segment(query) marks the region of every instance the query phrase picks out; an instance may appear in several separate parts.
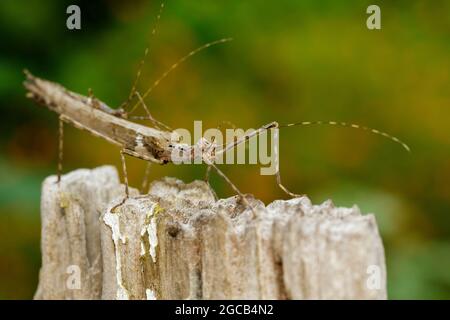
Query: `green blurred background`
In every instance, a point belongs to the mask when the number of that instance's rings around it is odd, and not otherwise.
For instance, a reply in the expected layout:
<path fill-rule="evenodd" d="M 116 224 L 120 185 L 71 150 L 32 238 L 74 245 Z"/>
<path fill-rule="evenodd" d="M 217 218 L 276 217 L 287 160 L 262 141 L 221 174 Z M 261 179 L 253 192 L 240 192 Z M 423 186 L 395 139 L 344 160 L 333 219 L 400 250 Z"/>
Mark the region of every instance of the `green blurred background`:
<path fill-rule="evenodd" d="M 39 213 L 40 184 L 45 177 L 56 172 L 57 116 L 24 98 L 22 69 L 27 68 L 37 75 L 60 83 L 73 91 L 86 94 L 91 87 L 96 96 L 112 106 L 118 106 L 127 96 L 145 47 L 151 47 L 139 87 L 142 92 L 177 59 L 203 43 L 225 37 L 234 37 L 233 42 L 211 48 L 192 58 L 164 81 L 147 101 L 155 117 L 171 126 L 192 129 L 194 120 L 204 120 L 203 128 L 214 127 L 228 120 L 242 128 L 256 127 L 274 120 L 284 123 L 295 121 L 332 120 L 360 123 L 390 132 L 406 141 L 413 151 L 409 154 L 388 140 L 357 130 L 324 126 L 287 129 L 281 132 L 281 168 L 285 184 L 295 192 L 308 194 L 315 204 L 330 198 L 338 205 L 349 206 L 356 204 L 365 212 L 375 213 L 386 249 L 389 297 L 394 299 L 417 298 L 450 298 L 450 58 L 450 1 L 316 1 L 312 0 L 248 1 L 168 0 L 155 38 L 150 37 L 160 3 L 153 1 L 111 1 L 1 0 L 0 5 L 0 293 L 0 299 L 32 298 L 38 280 L 40 228 Z M 66 126 L 64 170 L 120 163 L 119 150 L 99 139 Z M 258 165 L 221 166 L 243 192 L 252 193 L 267 203 L 286 196 L 278 189 L 274 177 L 259 175 Z M 204 166 L 152 166 L 151 179 L 174 175 L 186 181 L 204 177 Z M 82 12 L 82 31 L 66 30 L 66 7 L 78 3 Z M 375 3 L 381 7 L 382 29 L 373 31 L 366 29 L 366 6 Z M 131 183 L 138 186 L 146 164 L 138 160 L 128 159 Z M 211 182 L 221 197 L 231 196 L 233 191 L 214 175 Z"/>

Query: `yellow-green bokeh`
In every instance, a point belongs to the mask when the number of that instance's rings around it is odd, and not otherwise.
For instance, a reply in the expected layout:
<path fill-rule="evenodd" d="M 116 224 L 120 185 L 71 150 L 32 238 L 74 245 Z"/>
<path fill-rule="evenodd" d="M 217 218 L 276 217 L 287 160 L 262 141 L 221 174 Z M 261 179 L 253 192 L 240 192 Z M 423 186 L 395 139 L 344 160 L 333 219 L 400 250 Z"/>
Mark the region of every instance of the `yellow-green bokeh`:
<path fill-rule="evenodd" d="M 407 142 L 413 151 L 410 155 L 389 140 L 353 129 L 319 126 L 281 130 L 281 168 L 285 183 L 295 192 L 308 194 L 316 204 L 331 198 L 336 205 L 349 206 L 356 204 L 366 213 L 373 212 L 376 216 L 386 248 L 389 298 L 450 298 L 450 58 L 450 1 L 376 1 L 381 8 L 382 30 L 368 30 L 366 8 L 372 1 L 317 1 L 311 0 L 250 1 L 168 0 L 155 36 L 150 37 L 160 2 L 134 1 L 101 1 L 1 0 L 0 5 L 0 131 L 0 298 L 31 298 L 36 286 L 40 263 L 39 242 L 39 200 L 41 179 L 56 172 L 56 115 L 24 98 L 22 69 L 26 68 L 37 75 L 60 83 L 72 90 L 86 95 L 90 87 L 97 97 L 112 106 L 118 106 L 127 97 L 145 47 L 150 49 L 139 86 L 143 92 L 177 59 L 204 43 L 224 37 L 234 37 L 233 42 L 208 49 L 190 59 L 164 80 L 147 101 L 154 116 L 173 127 L 192 129 L 194 120 L 203 120 L 204 128 L 215 127 L 227 120 L 242 128 L 254 128 L 275 120 L 281 123 L 315 120 L 332 120 L 358 123 L 390 132 Z M 66 127 L 64 170 L 108 164 L 120 165 L 119 153 L 116 148 L 86 133 Z M 223 169 L 243 192 L 252 193 L 267 203 L 286 196 L 277 188 L 274 177 L 260 176 L 258 166 L 224 165 Z M 204 166 L 153 166 L 151 179 L 172 175 L 188 181 L 203 177 Z M 82 30 L 66 30 L 66 7 L 74 2 L 82 8 Z M 138 185 L 145 166 L 141 161 L 128 159 L 131 184 Z M 231 196 L 232 190 L 216 176 L 211 182 L 221 197 Z"/>

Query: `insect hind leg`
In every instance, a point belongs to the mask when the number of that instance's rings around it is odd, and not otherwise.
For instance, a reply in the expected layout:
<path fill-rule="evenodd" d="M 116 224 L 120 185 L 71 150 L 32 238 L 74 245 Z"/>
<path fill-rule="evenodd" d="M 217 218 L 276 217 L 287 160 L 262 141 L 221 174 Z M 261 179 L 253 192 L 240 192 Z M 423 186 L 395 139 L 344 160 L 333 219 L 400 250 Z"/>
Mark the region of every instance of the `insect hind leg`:
<path fill-rule="evenodd" d="M 58 123 L 59 122 L 58 127 L 59 125 L 58 132 L 58 154 L 57 175 L 57 181 L 58 185 L 60 185 L 62 172 L 63 168 L 63 150 L 64 130 L 64 123 L 62 118 L 60 115 Z"/>
<path fill-rule="evenodd" d="M 129 197 L 129 188 L 127 170 L 125 158 L 125 151 L 122 149 L 120 152 L 122 167 L 123 174 L 124 178 L 125 188 L 125 197 L 116 205 L 111 209 L 111 212 L 113 212 L 119 207 L 125 203 L 125 202 Z"/>

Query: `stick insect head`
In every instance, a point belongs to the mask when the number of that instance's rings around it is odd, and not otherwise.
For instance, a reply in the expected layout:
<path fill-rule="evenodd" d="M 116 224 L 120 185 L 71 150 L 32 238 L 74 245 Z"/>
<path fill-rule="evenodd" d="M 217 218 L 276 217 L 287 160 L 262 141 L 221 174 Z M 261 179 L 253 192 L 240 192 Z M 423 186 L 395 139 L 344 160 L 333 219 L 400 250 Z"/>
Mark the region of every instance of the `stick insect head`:
<path fill-rule="evenodd" d="M 193 145 L 189 145 L 185 143 L 180 143 L 176 142 L 169 145 L 172 151 L 171 154 L 171 158 L 172 162 L 176 164 L 183 163 L 187 164 L 196 163 L 201 163 L 204 161 L 208 163 L 213 162 L 215 157 L 217 145 L 213 142 L 211 142 L 205 138 L 202 137 L 197 143 Z"/>

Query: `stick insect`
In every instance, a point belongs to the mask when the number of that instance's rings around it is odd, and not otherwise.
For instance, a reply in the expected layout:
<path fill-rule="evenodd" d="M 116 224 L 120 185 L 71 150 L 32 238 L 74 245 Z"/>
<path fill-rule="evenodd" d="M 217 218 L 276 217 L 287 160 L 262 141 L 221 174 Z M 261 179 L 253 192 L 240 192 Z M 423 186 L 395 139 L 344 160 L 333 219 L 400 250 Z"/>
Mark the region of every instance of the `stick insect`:
<path fill-rule="evenodd" d="M 58 172 L 58 184 L 61 179 L 63 152 L 63 123 L 68 123 L 79 129 L 88 131 L 93 135 L 101 138 L 119 147 L 125 186 L 125 197 L 115 208 L 123 204 L 130 195 L 125 155 L 141 159 L 149 163 L 154 163 L 163 165 L 174 162 L 172 156 L 174 151 L 181 155 L 186 160 L 194 160 L 194 157 L 200 157 L 207 166 L 206 183 L 211 169 L 224 179 L 237 194 L 246 206 L 253 209 L 248 200 L 231 180 L 217 166 L 215 162 L 218 156 L 233 149 L 239 145 L 274 128 L 274 138 L 278 140 L 279 129 L 288 127 L 327 124 L 365 130 L 375 134 L 383 136 L 399 144 L 409 152 L 409 147 L 399 139 L 387 133 L 367 127 L 349 123 L 333 121 L 305 121 L 282 125 L 275 121 L 261 127 L 237 139 L 231 143 L 223 145 L 218 145 L 213 141 L 209 141 L 203 138 L 193 145 L 187 145 L 178 141 L 174 141 L 172 129 L 165 124 L 153 118 L 144 100 L 170 73 L 189 58 L 201 51 L 212 46 L 230 41 L 230 37 L 210 42 L 190 52 L 175 63 L 142 95 L 136 89 L 144 60 L 148 53 L 148 48 L 146 49 L 130 93 L 126 101 L 117 109 L 113 109 L 105 103 L 93 96 L 92 92 L 85 96 L 72 92 L 60 85 L 37 77 L 25 70 L 26 79 L 24 85 L 27 90 L 27 97 L 45 106 L 59 115 Z M 288 195 L 292 197 L 300 196 L 287 189 L 282 183 L 278 159 L 278 147 L 274 147 L 277 185 Z M 147 116 L 130 116 L 141 105 L 145 111 Z M 152 123 L 151 127 L 131 121 L 134 120 L 148 120 Z M 136 97 L 137 101 L 130 111 L 125 111 L 129 104 Z M 158 21 L 164 4 L 162 4 L 158 17 Z M 145 177 L 149 174 L 147 165 Z M 146 186 L 146 178 L 142 186 Z"/>

